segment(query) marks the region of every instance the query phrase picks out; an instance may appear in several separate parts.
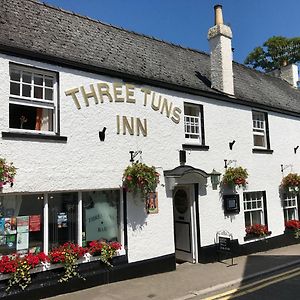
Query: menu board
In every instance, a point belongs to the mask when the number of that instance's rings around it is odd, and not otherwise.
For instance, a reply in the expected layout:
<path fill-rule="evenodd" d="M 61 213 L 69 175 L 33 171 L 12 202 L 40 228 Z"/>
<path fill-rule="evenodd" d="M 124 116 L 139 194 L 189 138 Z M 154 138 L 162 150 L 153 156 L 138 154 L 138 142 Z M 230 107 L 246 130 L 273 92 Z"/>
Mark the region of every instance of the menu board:
<path fill-rule="evenodd" d="M 41 216 L 39 215 L 33 215 L 29 216 L 29 231 L 31 232 L 40 231 L 41 229 Z"/>

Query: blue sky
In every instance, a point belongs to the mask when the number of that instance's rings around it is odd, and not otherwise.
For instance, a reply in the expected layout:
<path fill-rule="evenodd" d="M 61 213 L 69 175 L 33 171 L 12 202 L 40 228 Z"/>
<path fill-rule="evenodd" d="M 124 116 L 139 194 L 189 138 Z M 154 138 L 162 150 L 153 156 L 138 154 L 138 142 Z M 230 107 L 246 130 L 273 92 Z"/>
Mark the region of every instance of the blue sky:
<path fill-rule="evenodd" d="M 224 22 L 232 27 L 233 34 L 234 60 L 243 63 L 248 53 L 274 35 L 280 35 L 288 37 L 300 36 L 300 0 L 221 0 L 217 1 L 207 0 L 93 0 L 46 0 L 45 2 L 113 25 L 155 37 L 172 43 L 199 50 L 209 52 L 207 37 L 207 30 L 213 25 L 214 17 L 213 8 L 215 4 L 223 4 L 223 10 Z"/>

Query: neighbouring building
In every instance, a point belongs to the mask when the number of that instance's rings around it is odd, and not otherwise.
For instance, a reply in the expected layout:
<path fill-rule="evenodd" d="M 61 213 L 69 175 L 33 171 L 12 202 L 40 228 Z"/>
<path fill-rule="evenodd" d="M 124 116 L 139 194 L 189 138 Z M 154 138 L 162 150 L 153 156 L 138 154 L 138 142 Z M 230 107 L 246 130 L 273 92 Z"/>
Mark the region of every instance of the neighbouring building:
<path fill-rule="evenodd" d="M 221 6 L 215 6 L 215 24 L 208 32 L 211 54 L 185 48 L 109 25 L 32 0 L 2 0 L 0 6 L 0 132 L 0 156 L 13 163 L 18 168 L 14 187 L 5 185 L 0 194 L 0 219 L 29 215 L 35 229 L 28 233 L 21 246 L 1 233 L 0 254 L 10 254 L 14 252 L 48 251 L 55 245 L 70 241 L 83 245 L 95 239 L 118 241 L 123 245 L 117 256 L 115 267 L 110 271 L 89 269 L 90 262 L 83 264 L 87 280 L 80 287 L 84 287 L 176 269 L 176 259 L 197 263 L 214 260 L 217 256 L 216 250 L 219 234 L 231 237 L 235 255 L 284 244 L 284 220 L 299 219 L 300 204 L 298 195 L 281 195 L 279 188 L 283 176 L 291 172 L 300 172 L 300 92 L 297 88 L 298 74 L 296 66 L 287 66 L 270 75 L 250 69 L 232 61 L 231 29 L 223 23 Z M 122 174 L 132 158 L 155 167 L 160 175 L 160 182 L 157 188 L 158 213 L 148 215 L 140 195 L 122 189 Z M 231 190 L 212 183 L 213 169 L 223 175 L 227 167 L 245 167 L 249 174 L 247 187 Z M 42 279 L 23 293 L 28 296 L 49 291 L 63 292 L 79 288 L 77 283 L 60 284 L 60 288 L 48 288 L 58 285 L 51 269 L 40 273 Z M 244 227 L 255 224 L 267 225 L 271 235 L 263 238 L 247 239 Z"/>

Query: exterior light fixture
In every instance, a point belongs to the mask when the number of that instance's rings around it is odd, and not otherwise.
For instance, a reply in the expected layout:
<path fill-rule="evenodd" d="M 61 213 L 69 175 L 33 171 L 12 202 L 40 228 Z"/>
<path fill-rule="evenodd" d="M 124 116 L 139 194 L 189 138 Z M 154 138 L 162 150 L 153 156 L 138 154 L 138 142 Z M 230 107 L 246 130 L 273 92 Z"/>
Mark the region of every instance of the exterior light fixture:
<path fill-rule="evenodd" d="M 214 168 L 213 171 L 210 173 L 211 181 L 213 189 L 217 189 L 217 185 L 220 184 L 220 179 L 221 173 L 217 172 Z"/>

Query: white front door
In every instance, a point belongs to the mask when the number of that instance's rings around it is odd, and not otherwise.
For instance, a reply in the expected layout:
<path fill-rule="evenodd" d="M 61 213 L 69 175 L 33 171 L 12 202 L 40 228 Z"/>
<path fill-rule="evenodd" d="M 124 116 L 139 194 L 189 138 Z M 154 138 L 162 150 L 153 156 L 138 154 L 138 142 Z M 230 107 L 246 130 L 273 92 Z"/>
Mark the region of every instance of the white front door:
<path fill-rule="evenodd" d="M 195 224 L 195 209 L 194 192 L 193 185 L 189 186 L 183 186 L 177 187 L 174 191 L 173 199 L 174 215 L 175 246 L 176 259 L 178 260 L 191 262 L 194 263 L 197 261 L 196 253 L 197 249 Z"/>

